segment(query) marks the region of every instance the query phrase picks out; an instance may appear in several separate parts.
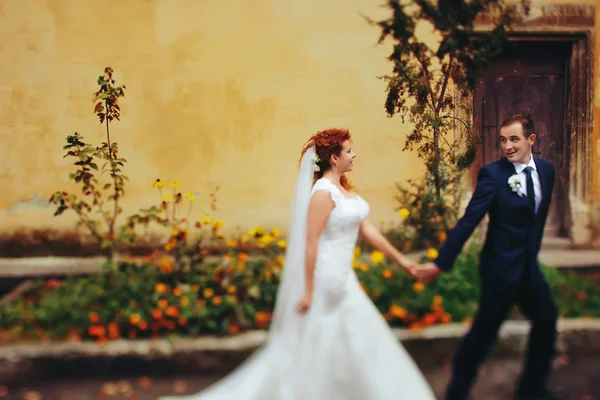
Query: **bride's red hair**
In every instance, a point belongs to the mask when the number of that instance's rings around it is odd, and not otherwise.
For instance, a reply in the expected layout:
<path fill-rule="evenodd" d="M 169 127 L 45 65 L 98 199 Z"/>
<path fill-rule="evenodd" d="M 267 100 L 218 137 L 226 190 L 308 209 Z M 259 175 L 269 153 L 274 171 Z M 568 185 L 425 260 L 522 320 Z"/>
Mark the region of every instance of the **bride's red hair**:
<path fill-rule="evenodd" d="M 339 155 L 342 150 L 342 146 L 345 141 L 351 141 L 351 136 L 348 129 L 338 128 L 329 128 L 312 135 L 302 150 L 300 160 L 301 160 L 307 149 L 314 145 L 315 147 L 316 153 L 320 160 L 317 164 L 321 170 L 314 172 L 313 183 L 322 178 L 324 173 L 331 168 L 330 159 L 332 155 Z M 345 175 L 343 175 L 340 182 L 343 188 L 350 191 L 356 189 L 349 181 Z"/>

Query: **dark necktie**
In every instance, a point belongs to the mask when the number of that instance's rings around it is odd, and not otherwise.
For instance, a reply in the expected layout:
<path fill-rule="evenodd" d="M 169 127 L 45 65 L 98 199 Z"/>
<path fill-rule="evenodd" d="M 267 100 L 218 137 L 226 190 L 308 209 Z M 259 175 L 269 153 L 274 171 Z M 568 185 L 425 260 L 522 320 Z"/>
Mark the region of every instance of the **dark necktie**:
<path fill-rule="evenodd" d="M 524 169 L 526 176 L 526 183 L 527 195 L 528 205 L 534 214 L 536 213 L 535 206 L 535 195 L 533 182 L 532 175 L 533 168 L 529 166 L 528 166 Z"/>

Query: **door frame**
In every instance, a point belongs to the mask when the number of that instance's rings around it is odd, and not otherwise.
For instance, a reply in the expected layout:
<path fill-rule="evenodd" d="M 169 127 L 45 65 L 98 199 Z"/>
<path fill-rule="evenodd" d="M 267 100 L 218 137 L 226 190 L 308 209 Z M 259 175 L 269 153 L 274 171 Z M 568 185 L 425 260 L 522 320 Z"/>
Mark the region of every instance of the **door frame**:
<path fill-rule="evenodd" d="M 582 237 L 574 231 L 588 231 L 587 222 L 583 222 L 588 218 L 578 218 L 578 213 L 585 212 L 591 202 L 592 172 L 592 88 L 593 80 L 591 34 L 589 30 L 585 29 L 579 32 L 517 32 L 509 35 L 509 41 L 546 42 L 555 42 L 568 43 L 571 48 L 571 53 L 566 70 L 565 87 L 569 91 L 566 95 L 565 111 L 566 115 L 565 125 L 566 166 L 567 192 L 564 197 L 564 208 L 568 211 L 563 222 L 569 238 Z M 472 183 L 476 183 L 477 171 L 481 166 L 481 148 L 477 153 L 477 158 L 471 170 Z M 479 114 L 473 113 L 473 128 L 480 129 L 482 121 Z M 583 236 L 588 236 L 582 232 Z"/>

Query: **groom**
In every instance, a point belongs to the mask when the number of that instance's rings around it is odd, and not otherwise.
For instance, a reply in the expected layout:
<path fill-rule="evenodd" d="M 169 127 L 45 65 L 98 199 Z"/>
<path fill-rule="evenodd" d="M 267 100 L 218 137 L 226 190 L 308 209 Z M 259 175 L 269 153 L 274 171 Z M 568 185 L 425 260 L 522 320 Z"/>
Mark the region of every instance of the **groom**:
<path fill-rule="evenodd" d="M 555 175 L 554 166 L 548 161 L 532 156 L 532 147 L 536 140 L 533 123 L 527 116 L 517 114 L 509 117 L 502 123 L 500 130 L 500 141 L 505 157 L 480 168 L 476 189 L 463 216 L 449 234 L 436 260 L 421 267 L 416 273 L 417 278 L 426 282 L 433 281 L 441 271 L 449 271 L 465 243 L 486 213 L 490 215 L 486 239 L 481 253 L 479 271 L 481 282 L 481 291 L 479 309 L 470 330 L 461 343 L 453 363 L 453 376 L 447 390 L 447 400 L 466 399 L 479 367 L 495 340 L 499 329 L 515 303 L 532 323 L 524 370 L 516 392 L 515 399 L 559 399 L 557 395 L 545 387 L 555 349 L 557 311 L 548 286 L 541 273 L 537 260 L 552 194 Z"/>

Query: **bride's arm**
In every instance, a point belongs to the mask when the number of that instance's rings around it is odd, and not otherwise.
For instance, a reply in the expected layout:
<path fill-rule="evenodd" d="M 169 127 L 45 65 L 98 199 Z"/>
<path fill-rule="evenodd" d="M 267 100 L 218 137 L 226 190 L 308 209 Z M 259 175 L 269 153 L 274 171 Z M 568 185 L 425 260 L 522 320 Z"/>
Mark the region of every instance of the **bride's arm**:
<path fill-rule="evenodd" d="M 414 274 L 414 263 L 396 249 L 374 225 L 365 220 L 360 224 L 360 234 L 366 241 L 369 244 L 376 249 L 381 251 L 389 259 L 395 262 L 411 276 Z"/>
<path fill-rule="evenodd" d="M 306 285 L 305 292 L 312 295 L 314 272 L 318 243 L 319 238 L 335 204 L 334 203 L 329 192 L 320 190 L 315 192 L 310 201 L 309 205 L 307 225 L 307 240 L 305 258 L 305 281 Z"/>

